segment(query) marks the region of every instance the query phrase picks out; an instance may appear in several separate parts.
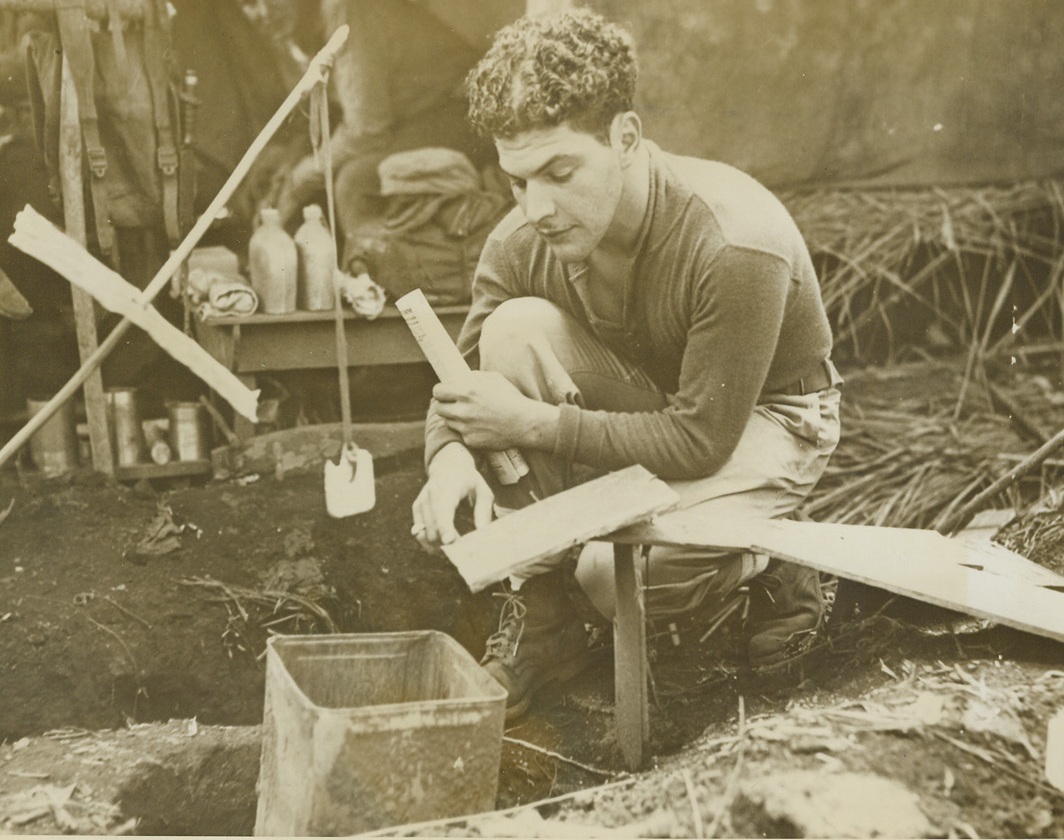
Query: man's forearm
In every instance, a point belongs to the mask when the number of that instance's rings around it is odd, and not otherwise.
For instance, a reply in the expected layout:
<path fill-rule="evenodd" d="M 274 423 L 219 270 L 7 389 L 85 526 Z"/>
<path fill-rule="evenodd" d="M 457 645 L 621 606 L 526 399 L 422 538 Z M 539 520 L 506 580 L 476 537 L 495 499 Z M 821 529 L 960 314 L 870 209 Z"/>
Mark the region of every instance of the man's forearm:
<path fill-rule="evenodd" d="M 515 435 L 514 444 L 517 448 L 530 449 L 544 451 L 554 451 L 557 436 L 560 413 L 558 406 L 534 400 L 529 400 L 528 412 L 514 430 Z"/>
<path fill-rule="evenodd" d="M 426 472 L 431 476 L 435 470 L 446 469 L 449 465 L 453 466 L 456 462 L 468 460 L 475 468 L 476 460 L 472 452 L 461 441 L 451 441 L 437 450 L 426 466 Z"/>

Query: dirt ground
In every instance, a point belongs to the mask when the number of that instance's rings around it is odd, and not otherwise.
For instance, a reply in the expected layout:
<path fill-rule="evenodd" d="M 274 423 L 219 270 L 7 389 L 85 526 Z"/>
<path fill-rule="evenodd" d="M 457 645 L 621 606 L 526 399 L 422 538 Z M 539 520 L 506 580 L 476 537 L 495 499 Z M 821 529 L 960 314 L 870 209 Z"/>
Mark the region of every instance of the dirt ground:
<path fill-rule="evenodd" d="M 534 821 L 578 823 L 620 836 L 842 836 L 857 828 L 774 817 L 763 781 L 806 769 L 831 786 L 856 773 L 897 780 L 917 798 L 926 836 L 1064 837 L 1064 795 L 1045 780 L 1047 721 L 1064 703 L 1064 647 L 1029 634 L 958 619 L 957 615 L 843 581 L 828 634 L 809 655 L 776 673 L 752 674 L 741 664 L 738 616 L 700 643 L 704 627 L 678 627 L 679 645 L 668 627 L 652 627 L 651 770 L 627 776 L 612 731 L 612 653 L 603 639 L 592 668 L 564 688 L 540 696 L 529 715 L 507 730 L 497 806 L 504 809 L 562 796 L 561 801 L 478 827 L 471 823 L 431 827 L 425 833 L 562 837 Z M 433 629 L 446 631 L 478 657 L 495 618 L 491 592 L 472 596 L 446 560 L 423 554 L 409 535 L 409 506 L 421 483 L 420 453 L 410 448 L 379 460 L 375 510 L 343 521 L 326 516 L 321 472 L 119 486 L 86 470 L 52 481 L 9 470 L 0 475 L 0 511 L 13 504 L 0 529 L 0 741 L 10 744 L 79 730 L 128 729 L 144 722 L 194 718 L 201 725 L 254 725 L 262 720 L 264 669 L 261 655 L 267 633 Z M 1064 558 L 1059 540 L 1034 560 L 1061 570 Z M 233 805 L 250 814 L 251 802 Z"/>

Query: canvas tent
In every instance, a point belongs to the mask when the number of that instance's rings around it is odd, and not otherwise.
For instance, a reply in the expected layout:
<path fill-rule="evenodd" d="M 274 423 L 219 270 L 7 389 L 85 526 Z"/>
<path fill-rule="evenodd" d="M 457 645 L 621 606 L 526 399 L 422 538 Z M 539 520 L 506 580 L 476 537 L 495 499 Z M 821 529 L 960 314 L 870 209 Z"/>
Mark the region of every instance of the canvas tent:
<path fill-rule="evenodd" d="M 727 161 L 778 187 L 833 184 L 888 185 L 966 184 L 1039 178 L 1064 170 L 1064 14 L 1057 0 L 933 0 L 655 0 L 593 0 L 592 7 L 631 26 L 639 45 L 642 65 L 640 103 L 650 137 L 686 153 Z"/>

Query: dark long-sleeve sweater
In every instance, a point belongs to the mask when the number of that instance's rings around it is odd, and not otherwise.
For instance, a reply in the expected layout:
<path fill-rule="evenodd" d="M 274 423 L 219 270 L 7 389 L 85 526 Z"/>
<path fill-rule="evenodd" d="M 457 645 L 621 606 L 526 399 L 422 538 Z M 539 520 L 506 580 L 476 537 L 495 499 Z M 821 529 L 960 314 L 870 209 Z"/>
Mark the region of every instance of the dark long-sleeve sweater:
<path fill-rule="evenodd" d="M 650 195 L 648 209 L 625 278 L 612 278 L 610 287 L 625 288 L 624 324 L 605 324 L 588 311 L 582 289 L 597 282 L 585 265 L 563 265 L 516 209 L 502 221 L 486 243 L 475 278 L 472 308 L 457 343 L 473 368 L 478 367 L 477 346 L 482 323 L 495 307 L 508 298 L 532 296 L 548 299 L 572 315 L 615 351 L 641 365 L 667 396 L 667 408 L 658 412 L 616 413 L 563 405 L 553 453 L 574 461 L 612 470 L 637 463 L 665 479 L 708 477 L 728 461 L 760 396 L 791 385 L 831 354 L 831 335 L 811 258 L 796 225 L 780 202 L 754 179 L 725 164 L 669 155 L 650 142 Z M 447 442 L 458 439 L 432 408 L 429 412 L 426 433 L 427 462 Z"/>

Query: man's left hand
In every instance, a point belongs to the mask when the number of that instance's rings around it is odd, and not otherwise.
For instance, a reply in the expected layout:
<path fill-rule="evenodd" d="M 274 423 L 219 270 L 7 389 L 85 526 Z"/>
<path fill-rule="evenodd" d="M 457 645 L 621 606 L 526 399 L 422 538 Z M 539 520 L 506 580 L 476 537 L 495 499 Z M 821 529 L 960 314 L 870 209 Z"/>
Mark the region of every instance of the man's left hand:
<path fill-rule="evenodd" d="M 513 384 L 497 372 L 474 371 L 460 380 L 434 386 L 433 394 L 437 401 L 437 412 L 451 429 L 459 434 L 468 448 L 479 450 L 501 450 L 511 447 L 537 447 L 544 429 L 556 408 L 522 395 Z"/>

